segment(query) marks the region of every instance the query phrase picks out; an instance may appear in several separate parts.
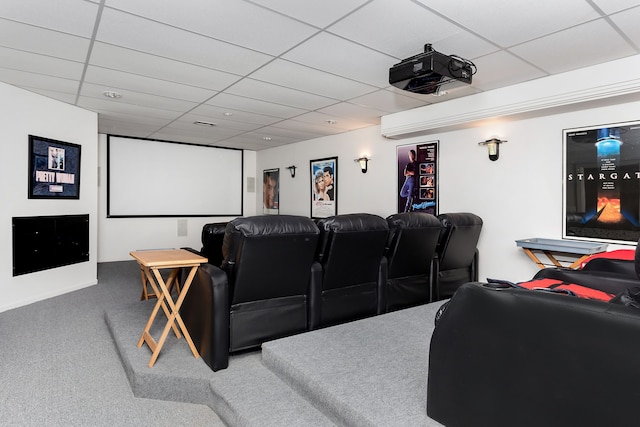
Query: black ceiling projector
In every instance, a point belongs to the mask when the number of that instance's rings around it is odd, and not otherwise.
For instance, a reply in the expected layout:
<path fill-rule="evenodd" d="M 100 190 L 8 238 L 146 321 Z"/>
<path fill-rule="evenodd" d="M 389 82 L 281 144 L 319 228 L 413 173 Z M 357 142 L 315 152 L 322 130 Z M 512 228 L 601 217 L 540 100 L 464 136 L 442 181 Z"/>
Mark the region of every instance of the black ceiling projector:
<path fill-rule="evenodd" d="M 453 82 L 460 82 L 471 85 L 472 76 L 475 72 L 475 65 L 470 61 L 454 55 L 447 55 L 434 51 L 431 44 L 425 44 L 424 52 L 403 60 L 389 69 L 389 83 L 394 86 L 407 91 L 422 94 L 436 94 L 442 85 Z"/>

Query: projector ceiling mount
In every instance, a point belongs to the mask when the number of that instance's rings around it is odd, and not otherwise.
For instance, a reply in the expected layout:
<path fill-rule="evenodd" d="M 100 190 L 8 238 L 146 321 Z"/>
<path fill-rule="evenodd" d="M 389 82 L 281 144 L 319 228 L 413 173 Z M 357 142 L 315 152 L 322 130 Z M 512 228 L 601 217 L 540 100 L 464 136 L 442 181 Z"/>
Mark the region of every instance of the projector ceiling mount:
<path fill-rule="evenodd" d="M 410 92 L 424 94 L 437 94 L 441 86 L 454 82 L 460 82 L 471 85 L 473 75 L 477 70 L 475 64 L 469 60 L 464 59 L 456 55 L 447 55 L 434 51 L 431 44 L 424 44 L 424 52 L 403 60 L 389 69 L 389 83 L 394 86 Z"/>

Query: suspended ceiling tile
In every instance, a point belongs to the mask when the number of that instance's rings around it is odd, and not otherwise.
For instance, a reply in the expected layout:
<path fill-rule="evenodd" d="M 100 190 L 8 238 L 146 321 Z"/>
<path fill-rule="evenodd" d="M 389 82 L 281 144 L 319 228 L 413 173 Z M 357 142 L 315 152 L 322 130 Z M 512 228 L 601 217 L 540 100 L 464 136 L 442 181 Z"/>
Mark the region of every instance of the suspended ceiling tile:
<path fill-rule="evenodd" d="M 341 127 L 336 124 L 330 124 L 324 121 L 319 120 L 313 121 L 297 120 L 306 116 L 302 115 L 290 120 L 281 121 L 272 125 L 271 127 L 286 129 L 298 132 L 307 132 L 318 135 L 330 135 L 345 132 L 348 128 Z M 316 114 L 316 119 L 321 116 L 328 117 L 319 113 L 307 113 L 310 114 Z"/>
<path fill-rule="evenodd" d="M 49 98 L 53 99 L 69 104 L 73 105 L 75 103 L 76 95 L 75 93 L 66 93 L 50 90 L 24 87 L 22 88 L 31 92 L 39 94 Z"/>
<path fill-rule="evenodd" d="M 55 0 L 55 7 L 46 7 L 41 0 L 1 0 L 0 5 L 0 17 L 49 29 L 87 38 L 91 37 L 95 25 L 98 12 L 98 5 L 81 0 Z"/>
<path fill-rule="evenodd" d="M 228 89 L 227 93 L 246 97 L 295 107 L 307 110 L 313 110 L 334 104 L 337 100 L 309 93 L 299 91 L 285 87 L 272 84 L 251 79 L 243 79 Z"/>
<path fill-rule="evenodd" d="M 46 90 L 54 92 L 60 92 L 68 94 L 76 94 L 78 89 L 78 82 L 74 80 L 34 73 L 4 68 L 0 68 L 0 81 L 28 89 L 35 89 Z"/>
<path fill-rule="evenodd" d="M 396 58 L 386 55 L 331 34 L 321 33 L 285 54 L 283 58 L 318 69 L 381 88 L 388 86 L 388 68 L 397 62 Z"/>
<path fill-rule="evenodd" d="M 535 67 L 510 53 L 504 51 L 500 51 L 475 60 L 478 72 L 472 77 L 472 86 L 484 90 L 489 90 L 508 85 L 515 84 L 546 76 L 547 73 Z"/>
<path fill-rule="evenodd" d="M 277 59 L 251 74 L 251 78 L 299 90 L 340 100 L 345 100 L 368 93 L 378 88 L 357 81 L 281 59 Z"/>
<path fill-rule="evenodd" d="M 429 8 L 456 22 L 467 29 L 502 47 L 508 47 L 552 33 L 599 17 L 599 13 L 583 0 L 542 0 L 525 2 L 508 0 L 487 0 L 471 2 L 454 2 L 447 0 L 416 0 Z"/>
<path fill-rule="evenodd" d="M 364 107 L 346 102 L 344 102 L 318 110 L 320 112 L 328 115 L 332 115 L 340 117 L 347 117 L 367 122 L 371 124 L 380 124 L 380 116 L 388 114 L 387 112 L 371 108 Z"/>
<path fill-rule="evenodd" d="M 93 66 L 89 66 L 86 71 L 85 80 L 86 82 L 101 86 L 106 90 L 111 90 L 122 91 L 124 96 L 128 92 L 136 92 L 165 97 L 190 101 L 199 103 L 205 101 L 217 92 L 209 90 L 156 79 L 144 76 Z"/>
<path fill-rule="evenodd" d="M 268 135 L 257 133 L 246 133 L 241 135 L 232 137 L 225 140 L 225 142 L 236 144 L 240 147 L 248 149 L 257 150 L 265 149 L 296 142 L 298 142 L 298 139 L 281 137 L 277 138 L 273 137 L 271 141 L 266 141 L 262 138 Z"/>
<path fill-rule="evenodd" d="M 637 24 L 640 22 L 640 6 L 639 6 L 632 9 L 612 15 L 611 19 L 629 38 L 637 47 L 640 47 L 640 25 Z"/>
<path fill-rule="evenodd" d="M 180 119 L 179 119 L 172 122 L 160 130 L 160 132 L 174 132 L 177 134 L 183 133 L 196 137 L 208 138 L 218 140 L 246 133 L 242 130 L 232 129 L 227 127 L 215 126 L 212 127 L 197 125 L 192 122 Z"/>
<path fill-rule="evenodd" d="M 210 121 L 216 122 L 221 119 L 243 123 L 263 125 L 268 125 L 283 120 L 283 118 L 253 113 L 230 108 L 207 104 L 203 104 L 190 111 L 190 113 L 206 118 Z"/>
<path fill-rule="evenodd" d="M 600 19 L 547 36 L 515 47 L 511 49 L 517 55 L 550 73 L 559 73 L 596 64 L 604 59 L 613 60 L 635 54 L 634 50 L 604 19 Z M 593 54 L 594 50 L 598 52 L 597 58 Z M 575 42 L 580 39 L 580 43 Z"/>
<path fill-rule="evenodd" d="M 353 117 L 331 115 L 320 112 L 311 112 L 294 118 L 296 122 L 304 122 L 309 123 L 313 126 L 317 126 L 319 123 L 323 123 L 329 128 L 333 129 L 333 133 L 341 133 L 345 131 L 358 129 L 374 125 L 369 121 L 360 120 Z M 331 124 L 326 122 L 327 120 L 331 120 Z"/>
<path fill-rule="evenodd" d="M 23 71 L 30 73 L 42 74 L 69 79 L 79 80 L 81 78 L 84 66 L 81 62 L 67 60 L 33 53 L 9 48 L 0 47 L 0 67 Z"/>
<path fill-rule="evenodd" d="M 214 127 L 243 131 L 243 132 L 256 130 L 264 126 L 264 124 L 251 123 L 243 121 L 228 120 L 219 116 L 214 118 L 209 116 L 203 116 L 198 114 L 194 114 L 192 111 L 179 118 L 179 121 L 188 123 L 193 125 L 197 121 L 207 123 L 211 123 L 215 125 Z M 202 127 L 203 125 L 197 125 Z"/>
<path fill-rule="evenodd" d="M 271 56 L 163 24 L 111 9 L 105 7 L 96 40 L 144 52 L 214 69 L 235 74 L 246 74 L 271 60 Z"/>
<path fill-rule="evenodd" d="M 7 47 L 64 59 L 75 61 L 84 62 L 86 58 L 90 43 L 89 39 L 28 25 L 10 21 L 4 19 L 0 19 L 0 46 Z"/>
<path fill-rule="evenodd" d="M 206 104 L 229 108 L 234 110 L 245 111 L 250 113 L 267 115 L 272 117 L 289 118 L 302 114 L 307 111 L 302 109 L 298 108 L 239 96 L 225 93 L 221 93 L 207 101 Z"/>
<path fill-rule="evenodd" d="M 245 1 L 231 0 L 176 2 L 163 2 L 159 8 L 157 0 L 109 0 L 108 6 L 145 16 L 150 19 L 240 46 L 277 56 L 315 33 L 317 29 L 294 19 L 282 15 Z"/>
<path fill-rule="evenodd" d="M 594 3 L 607 14 L 611 14 L 617 12 L 630 8 L 638 6 L 638 0 L 593 0 Z"/>
<path fill-rule="evenodd" d="M 115 135 L 123 135 L 135 137 L 146 138 L 151 134 L 157 131 L 158 127 L 148 124 L 137 122 L 130 120 L 110 120 L 102 117 L 99 121 L 98 131 L 101 133 Z"/>
<path fill-rule="evenodd" d="M 263 127 L 259 132 L 274 137 L 281 137 L 292 138 L 301 141 L 312 139 L 321 136 L 329 134 L 325 133 L 319 133 L 313 132 L 308 129 L 303 131 L 285 128 L 274 126 Z"/>
<path fill-rule="evenodd" d="M 98 98 L 88 97 L 80 97 L 78 101 L 78 106 L 93 111 L 98 111 L 113 112 L 121 114 L 125 114 L 135 116 L 140 116 L 163 119 L 172 120 L 180 116 L 180 112 L 173 111 L 145 106 L 141 106 L 127 103 L 119 100 L 104 98 L 104 100 Z"/>
<path fill-rule="evenodd" d="M 425 96 L 423 100 L 406 96 L 400 93 L 384 90 L 379 90 L 375 92 L 349 100 L 350 103 L 391 113 L 415 108 L 429 104 L 430 100 Z"/>
<path fill-rule="evenodd" d="M 465 59 L 470 60 L 498 51 L 499 47 L 472 33 L 459 29 L 455 34 L 445 37 L 440 37 L 430 40 L 433 49 L 446 55 L 456 55 Z M 419 48 L 416 53 L 422 52 Z"/>
<path fill-rule="evenodd" d="M 189 101 L 133 91 L 125 91 L 122 98 L 116 99 L 113 101 L 137 105 L 150 107 L 179 112 L 185 112 L 197 107 L 198 103 Z M 82 87 L 81 95 L 85 97 L 89 97 L 110 100 L 103 95 L 104 91 L 113 87 L 88 83 L 84 83 Z"/>
<path fill-rule="evenodd" d="M 93 47 L 90 61 L 92 65 L 155 78 L 161 80 L 184 84 L 190 86 L 220 91 L 242 78 L 237 75 L 223 72 L 212 69 L 141 52 L 117 46 L 96 42 Z"/>
<path fill-rule="evenodd" d="M 436 38 L 452 36 L 459 31 L 457 26 L 433 13 L 420 5 L 412 2 L 399 2 L 395 0 L 377 0 L 366 5 L 327 29 L 330 32 L 387 54 L 402 59 L 422 52 L 424 43 L 432 43 Z"/>
<path fill-rule="evenodd" d="M 99 110 L 95 110 L 99 115 L 100 120 L 104 120 L 113 123 L 133 123 L 146 126 L 148 128 L 156 130 L 163 127 L 172 122 L 175 118 L 165 118 L 141 116 L 142 115 L 123 114 L 118 112 Z"/>
<path fill-rule="evenodd" d="M 187 133 L 181 130 L 168 128 L 164 128 L 148 135 L 147 138 L 152 139 L 175 142 L 199 144 L 201 145 L 218 146 L 220 141 L 225 139 L 224 138 L 220 139 L 212 136 L 204 136 Z"/>
<path fill-rule="evenodd" d="M 369 1 L 370 0 L 326 0 L 314 2 L 306 2 L 298 0 L 253 0 L 253 2 L 308 23 L 323 28 L 341 18 Z"/>

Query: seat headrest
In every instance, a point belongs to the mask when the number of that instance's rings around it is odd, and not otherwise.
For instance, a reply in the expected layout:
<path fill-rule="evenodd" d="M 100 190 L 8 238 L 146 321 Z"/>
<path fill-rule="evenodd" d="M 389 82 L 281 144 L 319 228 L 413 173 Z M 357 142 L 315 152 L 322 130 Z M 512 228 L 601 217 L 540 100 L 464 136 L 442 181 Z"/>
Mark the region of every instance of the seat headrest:
<path fill-rule="evenodd" d="M 317 222 L 317 226 L 323 231 L 344 232 L 364 231 L 383 230 L 388 230 L 389 228 L 386 220 L 378 215 L 363 213 L 357 213 L 353 214 L 344 214 L 322 219 Z"/>
<path fill-rule="evenodd" d="M 460 212 L 462 213 L 451 213 L 441 214 L 437 216 L 437 217 L 445 227 L 456 226 L 465 226 L 482 225 L 483 223 L 482 219 L 478 216 L 472 213 Z"/>
<path fill-rule="evenodd" d="M 237 218 L 229 222 L 226 231 L 227 233 L 237 232 L 241 233 L 245 237 L 277 234 L 281 235 L 286 234 L 319 234 L 318 226 L 309 218 L 301 216 L 287 215 L 264 215 L 249 217 Z"/>
<path fill-rule="evenodd" d="M 407 228 L 418 228 L 441 227 L 441 223 L 436 216 L 423 212 L 404 212 L 402 213 L 394 214 L 387 217 L 387 221 L 390 227 Z"/>
<path fill-rule="evenodd" d="M 209 236 L 218 235 L 224 235 L 228 222 L 220 222 L 216 223 L 209 223 L 204 225 L 202 231 L 201 236 L 201 240 L 204 246 L 207 241 Z"/>

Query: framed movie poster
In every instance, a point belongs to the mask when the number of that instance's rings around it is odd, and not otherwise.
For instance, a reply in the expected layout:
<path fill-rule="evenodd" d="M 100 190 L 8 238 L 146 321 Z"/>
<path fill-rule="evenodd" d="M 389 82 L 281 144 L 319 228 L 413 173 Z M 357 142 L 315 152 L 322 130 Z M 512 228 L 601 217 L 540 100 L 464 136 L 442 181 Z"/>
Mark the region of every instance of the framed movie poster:
<path fill-rule="evenodd" d="M 419 211 L 437 215 L 438 211 L 438 141 L 433 141 L 420 144 L 402 145 L 397 147 L 397 204 L 397 212 Z"/>
<path fill-rule="evenodd" d="M 314 160 L 310 160 L 310 182 L 311 186 L 310 190 L 311 200 L 311 218 L 324 218 L 337 215 L 337 191 L 338 185 L 337 168 L 338 158 L 336 157 Z"/>
<path fill-rule="evenodd" d="M 640 237 L 640 122 L 627 122 L 607 125 L 564 130 L 563 195 L 563 237 L 567 238 L 622 243 L 637 242 Z"/>
<path fill-rule="evenodd" d="M 279 168 L 274 169 L 263 170 L 263 214 L 279 214 Z"/>
<path fill-rule="evenodd" d="M 80 189 L 80 164 L 81 146 L 51 139 L 29 135 L 29 180 L 28 199 L 54 198 L 67 199 L 79 199 Z"/>

